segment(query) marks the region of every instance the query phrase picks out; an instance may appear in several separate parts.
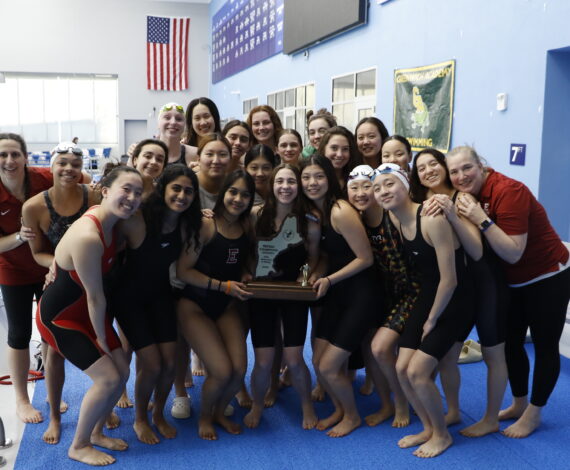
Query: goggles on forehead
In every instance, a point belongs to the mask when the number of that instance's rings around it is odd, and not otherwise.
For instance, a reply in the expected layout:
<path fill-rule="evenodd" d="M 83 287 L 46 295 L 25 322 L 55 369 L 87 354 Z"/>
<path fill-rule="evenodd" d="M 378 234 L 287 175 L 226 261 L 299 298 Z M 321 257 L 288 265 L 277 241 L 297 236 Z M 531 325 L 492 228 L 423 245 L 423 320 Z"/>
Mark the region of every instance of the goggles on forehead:
<path fill-rule="evenodd" d="M 409 190 L 409 180 L 407 174 L 401 169 L 399 165 L 392 163 L 384 163 L 377 168 L 374 172 L 372 179 L 375 179 L 377 175 L 388 174 L 392 174 L 398 178 L 403 183 L 405 187 Z"/>
<path fill-rule="evenodd" d="M 52 153 L 55 154 L 60 154 L 71 153 L 78 156 L 82 156 L 83 154 L 83 150 L 73 144 L 70 144 L 65 143 L 61 144 L 57 144 L 59 145 L 53 149 Z"/>
<path fill-rule="evenodd" d="M 366 179 L 371 180 L 375 173 L 371 167 L 366 168 L 365 164 L 360 166 L 351 171 L 348 177 L 348 181 L 359 180 Z"/>
<path fill-rule="evenodd" d="M 170 111 L 175 110 L 181 113 L 184 113 L 184 107 L 180 105 L 171 103 L 171 104 L 164 105 L 160 110 L 160 112 Z"/>

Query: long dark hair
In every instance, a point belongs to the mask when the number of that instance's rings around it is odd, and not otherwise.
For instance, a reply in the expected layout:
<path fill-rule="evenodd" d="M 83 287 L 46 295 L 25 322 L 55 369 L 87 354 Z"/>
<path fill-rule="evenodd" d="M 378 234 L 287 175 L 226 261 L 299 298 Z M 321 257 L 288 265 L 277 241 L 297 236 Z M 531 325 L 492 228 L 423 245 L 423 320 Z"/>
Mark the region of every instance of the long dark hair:
<path fill-rule="evenodd" d="M 183 143 L 193 146 L 198 146 L 198 135 L 194 130 L 192 124 L 192 117 L 194 108 L 198 105 L 201 104 L 207 107 L 214 120 L 214 132 L 219 133 L 221 132 L 220 123 L 220 115 L 216 104 L 210 99 L 206 97 L 192 99 L 188 105 L 185 116 L 186 126 L 186 130 L 183 139 Z"/>
<path fill-rule="evenodd" d="M 445 183 L 448 188 L 453 189 L 448 169 L 446 163 L 444 154 L 435 148 L 426 148 L 417 153 L 414 158 L 410 176 L 410 191 L 412 199 L 417 203 L 421 203 L 427 199 L 428 188 L 422 185 L 419 178 L 417 165 L 418 157 L 425 154 L 432 155 L 445 170 Z"/>
<path fill-rule="evenodd" d="M 344 137 L 347 139 L 349 146 L 349 153 L 350 155 L 349 160 L 346 165 L 342 169 L 342 177 L 345 182 L 348 178 L 349 173 L 357 166 L 363 163 L 362 157 L 358 149 L 352 132 L 343 126 L 336 126 L 327 130 L 321 139 L 318 150 L 317 150 L 319 154 L 324 156 L 326 147 L 332 136 L 339 135 Z"/>
<path fill-rule="evenodd" d="M 176 179 L 181 176 L 187 177 L 191 180 L 194 191 L 194 198 L 191 204 L 184 212 L 179 215 L 177 229 L 182 229 L 185 233 L 185 238 L 184 242 L 188 248 L 192 243 L 193 237 L 195 250 L 199 245 L 199 240 L 202 218 L 199 191 L 199 185 L 196 173 L 185 165 L 181 164 L 171 164 L 166 167 L 161 175 L 158 179 L 155 190 L 149 197 L 143 206 L 142 211 L 148 233 L 155 237 L 159 237 L 162 231 L 163 225 L 168 209 L 165 202 L 165 193 L 167 185 Z"/>
<path fill-rule="evenodd" d="M 245 171 L 241 169 L 238 169 L 227 175 L 218 194 L 216 202 L 213 210 L 214 214 L 222 216 L 226 210 L 225 208 L 224 201 L 225 194 L 235 181 L 242 179 L 244 180 L 247 188 L 251 195 L 251 198 L 249 204 L 239 217 L 238 220 L 246 232 L 250 232 L 251 226 L 249 223 L 251 209 L 253 205 L 255 193 L 255 184 L 253 178 Z"/>
<path fill-rule="evenodd" d="M 283 163 L 276 167 L 273 172 L 270 179 L 270 191 L 261 210 L 259 211 L 256 227 L 256 232 L 258 236 L 268 237 L 274 234 L 280 227 L 275 227 L 274 222 L 277 211 L 277 201 L 273 189 L 275 179 L 279 171 L 283 169 L 291 170 L 294 174 L 298 185 L 298 194 L 294 202 L 291 213 L 297 217 L 300 233 L 305 240 L 308 232 L 308 224 L 305 215 L 310 212 L 308 204 L 302 194 L 302 189 L 301 174 L 297 166 L 286 163 Z"/>
<path fill-rule="evenodd" d="M 319 154 L 314 154 L 309 157 L 301 161 L 300 166 L 301 175 L 306 168 L 313 165 L 318 166 L 324 171 L 328 184 L 328 188 L 324 198 L 323 212 L 320 210 L 313 201 L 309 201 L 310 206 L 318 212 L 321 218 L 322 225 L 328 225 L 332 208 L 342 196 L 342 192 L 333 166 L 329 159 Z"/>

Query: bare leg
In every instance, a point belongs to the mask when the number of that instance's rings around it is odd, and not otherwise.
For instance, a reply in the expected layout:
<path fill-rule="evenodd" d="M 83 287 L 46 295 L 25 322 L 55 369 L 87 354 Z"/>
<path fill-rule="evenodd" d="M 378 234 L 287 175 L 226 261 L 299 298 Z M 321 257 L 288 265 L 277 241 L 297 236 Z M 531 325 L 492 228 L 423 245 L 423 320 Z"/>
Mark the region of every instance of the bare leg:
<path fill-rule="evenodd" d="M 311 322 L 312 326 L 311 331 L 311 345 L 313 349 L 313 357 L 315 353 L 315 329 L 319 318 L 322 313 L 322 307 L 311 307 L 310 310 Z M 325 392 L 324 388 L 321 384 L 318 379 L 318 375 L 315 367 L 314 366 L 315 374 L 317 377 L 317 382 L 311 393 L 312 400 L 320 402 L 324 401 L 325 397 Z"/>
<path fill-rule="evenodd" d="M 480 437 L 490 433 L 499 432 L 499 412 L 508 380 L 508 374 L 505 360 L 504 343 L 491 347 L 482 347 L 483 358 L 488 368 L 487 383 L 487 406 L 485 415 L 480 421 L 460 431 L 461 434 L 468 437 Z"/>
<path fill-rule="evenodd" d="M 389 385 L 387 380 L 375 359 L 372 353 L 371 344 L 372 337 L 363 346 L 363 356 L 367 372 L 367 376 L 371 377 L 380 399 L 381 407 L 378 411 L 370 415 L 365 418 L 366 423 L 370 426 L 375 426 L 379 424 L 394 415 L 394 403 L 392 402 Z M 375 331 L 371 334 L 374 335 Z"/>
<path fill-rule="evenodd" d="M 137 369 L 135 385 L 135 418 L 133 427 L 138 439 L 142 442 L 148 444 L 156 444 L 160 441 L 150 426 L 148 415 L 148 404 L 154 388 L 160 374 L 161 366 L 160 353 L 156 344 L 153 344 L 136 351 L 138 365 Z"/>
<path fill-rule="evenodd" d="M 402 448 L 414 447 L 422 444 L 428 441 L 432 435 L 432 425 L 428 415 L 413 386 L 408 375 L 408 367 L 413 357 L 418 351 L 406 348 L 400 348 L 399 354 L 396 364 L 396 370 L 400 384 L 409 402 L 412 406 L 422 423 L 424 429 L 420 433 L 412 435 L 407 435 L 398 441 L 398 446 Z"/>
<path fill-rule="evenodd" d="M 170 342 L 166 343 L 160 343 L 157 345 L 160 353 L 161 361 L 161 367 L 154 391 L 154 404 L 152 412 L 152 420 L 155 425 L 162 436 L 168 439 L 176 437 L 177 432 L 175 428 L 167 422 L 164 416 L 164 409 L 166 401 L 172 387 L 174 378 L 175 368 L 176 342 Z"/>
<path fill-rule="evenodd" d="M 502 420 L 517 419 L 521 417 L 529 404 L 528 399 L 526 395 L 522 397 L 513 397 L 513 401 L 511 405 L 507 408 L 499 412 L 499 420 L 502 421 Z"/>
<path fill-rule="evenodd" d="M 433 372 L 439 363 L 434 357 L 430 356 L 419 350 L 413 356 L 408 367 L 408 376 L 427 414 L 432 427 L 432 432 L 431 437 L 414 452 L 414 455 L 423 458 L 431 458 L 441 454 L 451 445 L 453 441 L 448 431 L 443 412 L 443 403 L 439 392 L 432 377 Z"/>
<path fill-rule="evenodd" d="M 199 422 L 199 437 L 208 440 L 217 440 L 217 434 L 214 427 L 214 409 L 232 377 L 232 365 L 216 324 L 208 317 L 202 311 L 195 303 L 187 299 L 180 299 L 177 309 L 180 331 L 205 362 L 207 372 L 201 394 L 201 406 Z"/>
<path fill-rule="evenodd" d="M 121 350 L 117 349 L 112 352 L 112 358 L 105 355 L 84 371 L 93 381 L 92 387 L 86 392 L 81 405 L 78 423 L 73 441 L 68 451 L 68 456 L 72 459 L 92 465 L 107 465 L 114 462 L 115 458 L 94 448 L 93 445 L 102 445 L 109 446 L 113 443 L 119 446 L 121 440 L 106 438 L 101 433 L 102 424 L 105 416 L 109 414 L 117 400 L 128 377 L 128 366 Z"/>
<path fill-rule="evenodd" d="M 29 359 L 30 355 L 29 348 L 23 349 L 15 349 L 8 346 L 8 358 L 11 376 L 14 387 L 16 398 L 16 412 L 19 418 L 25 423 L 38 423 L 43 421 L 43 417 L 40 411 L 34 408 L 31 404 L 27 389 L 27 382 L 30 363 Z"/>
<path fill-rule="evenodd" d="M 283 344 L 280 321 L 278 323 L 275 332 L 275 352 L 271 371 L 269 388 L 264 399 L 264 403 L 265 407 L 272 407 L 277 399 L 280 383 L 280 373 L 283 354 Z"/>
<path fill-rule="evenodd" d="M 461 352 L 463 342 L 456 342 L 453 346 L 439 363 L 440 378 L 447 405 L 447 412 L 445 416 L 446 425 L 449 426 L 460 422 L 461 420 L 459 405 L 460 373 L 457 361 Z"/>
<path fill-rule="evenodd" d="M 63 357 L 51 347 L 47 345 L 45 357 L 46 384 L 48 399 L 50 406 L 50 421 L 47 429 L 41 438 L 48 444 L 57 444 L 60 438 L 61 424 L 61 400 L 63 385 L 65 378 L 65 361 Z"/>
<path fill-rule="evenodd" d="M 312 429 L 317 425 L 318 419 L 315 412 L 311 397 L 311 387 L 310 374 L 303 357 L 303 346 L 297 347 L 288 347 L 284 348 L 284 357 L 292 384 L 296 390 L 300 397 L 303 415 L 303 420 L 302 425 L 303 429 Z"/>
<path fill-rule="evenodd" d="M 132 349 L 118 322 L 115 322 L 117 328 L 123 351 L 124 351 L 128 362 L 130 364 L 132 356 Z M 126 385 L 123 389 L 122 393 L 118 400 L 116 404 L 117 407 L 124 409 L 133 407 L 133 404 L 128 395 Z M 115 426 L 113 427 L 118 427 L 118 424 Z"/>
<path fill-rule="evenodd" d="M 249 393 L 246 387 L 245 383 L 242 383 L 240 389 L 236 395 L 236 399 L 240 407 L 245 408 L 251 408 L 252 406 L 252 398 Z"/>
<path fill-rule="evenodd" d="M 410 420 L 409 407 L 408 401 L 400 384 L 396 370 L 396 350 L 400 335 L 395 331 L 381 326 L 376 333 L 372 341 L 371 346 L 372 353 L 390 388 L 394 395 L 395 416 L 391 426 L 400 428 L 409 425 Z"/>
<path fill-rule="evenodd" d="M 197 354 L 195 350 L 191 350 L 191 361 L 192 375 L 195 376 L 204 376 L 205 374 L 205 370 L 203 362 Z"/>
<path fill-rule="evenodd" d="M 325 341 L 326 345 L 318 364 L 319 373 L 324 382 L 325 386 L 336 399 L 338 402 L 337 410 L 339 407 L 342 412 L 342 417 L 338 423 L 326 433 L 331 437 L 342 437 L 348 434 L 361 425 L 361 419 L 356 407 L 354 395 L 351 382 L 347 376 L 342 371 L 343 365 L 350 355 L 350 352 L 337 347 Z"/>
<path fill-rule="evenodd" d="M 233 303 L 228 308 L 216 323 L 224 344 L 226 353 L 232 367 L 232 371 L 230 379 L 214 408 L 214 418 L 216 422 L 231 434 L 240 434 L 242 431 L 242 427 L 225 416 L 225 411 L 228 405 L 240 388 L 243 383 L 247 367 L 247 357 L 246 340 L 243 330 L 240 317 Z"/>
<path fill-rule="evenodd" d="M 190 350 L 189 346 L 186 340 L 179 334 L 177 341 L 176 348 L 175 371 L 175 378 L 174 382 L 175 394 L 176 397 L 188 397 L 186 389 L 186 374 L 189 366 Z"/>
<path fill-rule="evenodd" d="M 244 424 L 249 428 L 254 428 L 258 426 L 264 409 L 264 398 L 269 386 L 271 373 L 274 362 L 275 348 L 255 348 L 255 361 L 251 376 L 251 388 L 253 400 L 251 411 L 244 417 Z"/>

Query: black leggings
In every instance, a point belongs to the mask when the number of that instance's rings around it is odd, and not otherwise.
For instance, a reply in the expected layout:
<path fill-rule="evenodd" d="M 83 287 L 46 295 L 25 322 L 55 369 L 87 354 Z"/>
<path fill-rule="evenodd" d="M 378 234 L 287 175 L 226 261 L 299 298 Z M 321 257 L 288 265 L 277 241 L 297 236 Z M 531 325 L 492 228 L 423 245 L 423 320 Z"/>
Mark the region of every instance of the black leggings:
<path fill-rule="evenodd" d="M 4 302 L 8 323 L 8 345 L 14 349 L 28 349 L 31 338 L 32 330 L 32 313 L 34 294 L 38 302 L 40 298 L 43 290 L 43 283 L 34 283 L 36 284 L 18 285 L 0 285 Z"/>
<path fill-rule="evenodd" d="M 559 342 L 564 326 L 567 308 L 570 297 L 570 267 L 560 273 L 548 278 L 526 286 L 510 289 L 510 304 L 508 314 L 508 325 L 505 349 L 510 385 L 514 397 L 523 397 L 528 395 L 528 382 L 530 369 L 529 362 L 524 346 L 526 331 L 529 326 L 535 350 L 535 363 L 532 384 L 531 404 L 541 407 L 545 405 L 556 384 L 560 370 Z"/>

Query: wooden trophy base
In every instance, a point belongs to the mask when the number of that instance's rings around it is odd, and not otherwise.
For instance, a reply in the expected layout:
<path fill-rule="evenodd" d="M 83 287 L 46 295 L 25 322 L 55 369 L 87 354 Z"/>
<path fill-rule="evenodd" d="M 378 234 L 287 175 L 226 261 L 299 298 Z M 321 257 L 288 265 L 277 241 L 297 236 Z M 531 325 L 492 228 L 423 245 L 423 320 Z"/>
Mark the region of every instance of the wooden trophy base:
<path fill-rule="evenodd" d="M 312 286 L 303 287 L 300 282 L 286 281 L 252 281 L 247 283 L 247 291 L 252 292 L 253 294 L 252 298 L 257 299 L 289 300 L 304 301 L 312 301 L 316 300 L 316 293 L 312 288 Z"/>

